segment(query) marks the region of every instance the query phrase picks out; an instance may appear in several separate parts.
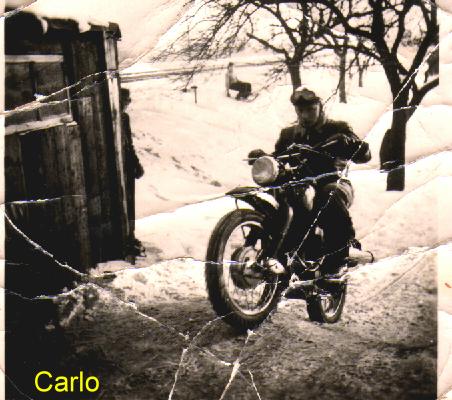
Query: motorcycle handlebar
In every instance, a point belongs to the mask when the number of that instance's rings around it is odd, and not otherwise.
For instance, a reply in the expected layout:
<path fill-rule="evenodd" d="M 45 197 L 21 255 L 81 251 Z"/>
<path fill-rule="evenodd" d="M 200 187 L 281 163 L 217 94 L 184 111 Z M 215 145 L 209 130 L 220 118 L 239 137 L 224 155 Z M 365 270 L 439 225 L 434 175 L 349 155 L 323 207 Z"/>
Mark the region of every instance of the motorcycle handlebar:
<path fill-rule="evenodd" d="M 289 154 L 285 154 L 277 156 L 274 157 L 277 159 L 286 159 L 294 157 L 299 155 L 303 155 L 303 152 L 309 153 L 328 158 L 329 159 L 334 160 L 334 157 L 333 157 L 327 153 L 319 151 L 316 148 L 317 146 L 312 146 L 297 144 L 293 144 L 285 151 L 290 151 Z M 318 145 L 318 149 L 319 148 L 323 147 Z"/>
<path fill-rule="evenodd" d="M 293 144 L 285 151 L 293 150 L 297 150 L 299 153 L 291 152 L 287 154 L 278 155 L 266 154 L 265 153 L 256 157 L 249 157 L 242 160 L 247 162 L 254 161 L 261 157 L 261 156 L 266 155 L 274 158 L 278 160 L 288 159 L 302 154 L 303 151 L 325 157 L 334 160 L 334 157 L 324 152 L 316 150 L 316 146 L 310 146 L 297 144 Z"/>

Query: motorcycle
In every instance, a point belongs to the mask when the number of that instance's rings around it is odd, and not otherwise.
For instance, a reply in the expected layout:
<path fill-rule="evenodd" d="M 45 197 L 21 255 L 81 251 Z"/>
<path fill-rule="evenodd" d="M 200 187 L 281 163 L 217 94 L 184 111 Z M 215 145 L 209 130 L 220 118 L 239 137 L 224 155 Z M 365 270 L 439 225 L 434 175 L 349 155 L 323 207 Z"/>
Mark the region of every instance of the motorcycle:
<path fill-rule="evenodd" d="M 223 216 L 213 230 L 208 245 L 205 268 L 205 277 L 209 299 L 216 313 L 235 329 L 242 331 L 255 328 L 268 318 L 282 297 L 302 298 L 306 301 L 309 318 L 320 323 L 335 323 L 341 318 L 347 291 L 347 270 L 356 261 L 350 261 L 334 276 L 325 276 L 321 269 L 325 256 L 323 233 L 317 222 L 318 213 L 314 204 L 315 186 L 324 179 L 339 179 L 338 173 L 332 173 L 334 158 L 316 148 L 304 145 L 294 144 L 278 156 L 264 155 L 255 159 L 252 165 L 252 177 L 258 187 L 238 187 L 225 194 L 236 200 L 236 209 Z M 315 164 L 316 175 L 312 172 Z"/>

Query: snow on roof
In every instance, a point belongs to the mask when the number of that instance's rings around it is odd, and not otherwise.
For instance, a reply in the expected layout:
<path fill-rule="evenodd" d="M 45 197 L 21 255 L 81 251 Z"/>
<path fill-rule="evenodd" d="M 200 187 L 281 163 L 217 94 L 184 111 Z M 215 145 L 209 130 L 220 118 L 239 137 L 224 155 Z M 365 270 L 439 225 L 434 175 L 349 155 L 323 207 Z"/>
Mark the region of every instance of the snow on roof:
<path fill-rule="evenodd" d="M 90 29 L 92 25 L 108 26 L 110 22 L 114 22 L 113 15 L 109 15 L 108 11 L 108 1 L 104 0 L 96 0 L 95 2 L 87 0 L 79 0 L 75 2 L 67 1 L 62 5 L 62 0 L 6 0 L 6 7 L 20 9 L 27 12 L 31 12 L 41 18 L 48 18 L 71 19 L 78 22 L 80 31 L 85 31 Z"/>
<path fill-rule="evenodd" d="M 6 0 L 6 7 L 15 8 L 21 8 L 25 11 L 34 12 L 38 17 L 70 19 L 78 22 L 80 31 L 88 30 L 94 25 L 109 26 L 109 22 L 118 23 L 122 36 L 121 41 L 118 46 L 120 53 L 120 61 L 128 60 L 129 65 L 153 48 L 159 39 L 180 17 L 185 8 L 185 0 L 132 0 L 126 1 L 120 0 Z"/>

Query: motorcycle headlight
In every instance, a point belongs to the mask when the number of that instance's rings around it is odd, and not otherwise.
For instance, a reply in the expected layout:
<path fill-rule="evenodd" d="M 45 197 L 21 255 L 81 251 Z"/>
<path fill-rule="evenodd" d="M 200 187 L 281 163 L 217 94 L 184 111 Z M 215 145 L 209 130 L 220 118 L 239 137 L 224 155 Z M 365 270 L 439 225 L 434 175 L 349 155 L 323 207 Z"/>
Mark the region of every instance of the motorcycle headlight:
<path fill-rule="evenodd" d="M 259 158 L 253 163 L 252 170 L 252 177 L 255 183 L 262 186 L 270 184 L 274 182 L 278 176 L 279 172 L 278 164 L 274 158 L 269 156 L 264 156 Z"/>

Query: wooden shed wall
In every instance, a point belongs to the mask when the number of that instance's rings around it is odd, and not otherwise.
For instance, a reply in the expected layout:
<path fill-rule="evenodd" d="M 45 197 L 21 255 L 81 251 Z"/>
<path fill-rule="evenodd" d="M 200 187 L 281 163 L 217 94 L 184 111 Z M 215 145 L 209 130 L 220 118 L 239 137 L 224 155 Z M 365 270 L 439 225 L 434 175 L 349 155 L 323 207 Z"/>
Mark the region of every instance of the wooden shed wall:
<path fill-rule="evenodd" d="M 84 271 L 96 263 L 124 257 L 129 233 L 129 227 L 124 182 L 123 158 L 124 154 L 119 101 L 119 83 L 117 75 L 110 73 L 117 69 L 116 37 L 103 29 L 80 33 L 76 31 L 59 28 L 55 21 L 44 36 L 31 38 L 18 29 L 16 23 L 10 36 L 6 28 L 6 50 L 18 54 L 59 54 L 63 56 L 67 82 L 71 87 L 69 101 L 73 122 L 7 135 L 5 141 L 5 180 L 6 212 L 14 224 L 26 235 L 60 260 Z M 33 263 L 31 245 L 26 241 L 17 240 L 17 232 L 7 225 L 7 258 L 15 261 Z M 28 15 L 25 21 L 37 31 L 38 27 L 30 23 Z M 12 114 L 9 118 L 18 118 Z"/>
<path fill-rule="evenodd" d="M 57 126 L 44 130 L 6 136 L 6 150 L 5 154 L 6 172 L 5 180 L 6 188 L 6 212 L 16 226 L 32 240 L 41 246 L 58 260 L 77 266 L 82 270 L 92 264 L 92 257 L 89 249 L 90 237 L 84 175 L 83 171 L 81 135 L 79 127 L 75 124 Z M 9 243 L 7 247 L 8 259 L 24 261 L 25 254 L 23 244 L 19 246 Z"/>

